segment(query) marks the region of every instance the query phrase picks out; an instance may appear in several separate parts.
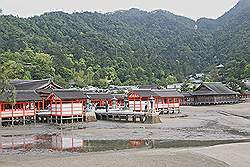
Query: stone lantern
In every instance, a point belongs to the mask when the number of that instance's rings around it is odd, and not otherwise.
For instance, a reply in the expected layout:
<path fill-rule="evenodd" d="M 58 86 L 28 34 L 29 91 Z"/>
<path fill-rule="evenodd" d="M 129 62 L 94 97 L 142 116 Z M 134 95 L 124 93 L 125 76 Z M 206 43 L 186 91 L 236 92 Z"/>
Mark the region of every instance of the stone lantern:
<path fill-rule="evenodd" d="M 124 98 L 124 110 L 128 109 L 128 97 L 127 94 Z"/>
<path fill-rule="evenodd" d="M 87 112 L 90 111 L 91 106 L 90 97 L 88 94 L 86 97 L 87 98 L 86 105 L 86 110 Z"/>
<path fill-rule="evenodd" d="M 116 102 L 117 104 L 117 98 L 114 96 L 112 99 L 112 109 L 116 109 L 117 107 Z"/>
<path fill-rule="evenodd" d="M 152 95 L 149 100 L 150 100 L 151 108 L 151 112 L 155 111 L 154 110 L 154 97 Z"/>

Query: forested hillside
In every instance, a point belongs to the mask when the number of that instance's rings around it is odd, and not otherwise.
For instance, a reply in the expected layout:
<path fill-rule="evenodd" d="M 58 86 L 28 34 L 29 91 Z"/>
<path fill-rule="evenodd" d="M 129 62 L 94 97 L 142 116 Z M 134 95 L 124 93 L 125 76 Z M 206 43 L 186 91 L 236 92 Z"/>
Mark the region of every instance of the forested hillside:
<path fill-rule="evenodd" d="M 221 17 L 215 20 L 207 19 L 201 19 L 196 22 L 190 19 L 175 15 L 167 11 L 159 10 L 151 12 L 147 12 L 136 9 L 103 14 L 86 12 L 69 14 L 61 12 L 53 12 L 30 18 L 20 18 L 12 16 L 0 16 L 0 53 L 1 71 L 5 70 L 6 75 L 11 79 L 39 79 L 52 77 L 61 84 L 66 85 L 74 83 L 77 86 L 82 87 L 88 85 L 93 85 L 105 87 L 109 84 L 151 84 L 153 83 L 165 86 L 170 83 L 183 81 L 188 74 L 204 72 L 209 74 L 209 80 L 220 81 L 235 82 L 245 77 L 249 77 L 250 61 L 250 6 L 248 0 L 242 0 L 234 8 Z M 219 71 L 214 67 L 219 64 L 225 64 L 224 71 Z"/>

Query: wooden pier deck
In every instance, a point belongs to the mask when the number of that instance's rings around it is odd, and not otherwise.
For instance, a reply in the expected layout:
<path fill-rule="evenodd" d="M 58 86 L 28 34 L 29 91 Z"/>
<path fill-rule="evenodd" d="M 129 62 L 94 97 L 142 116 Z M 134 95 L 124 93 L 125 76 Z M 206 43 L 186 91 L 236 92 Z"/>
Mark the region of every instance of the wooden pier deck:
<path fill-rule="evenodd" d="M 146 112 L 138 112 L 126 111 L 114 110 L 110 110 L 107 112 L 104 110 L 97 110 L 96 113 L 97 120 L 105 120 L 112 121 L 129 122 L 137 122 L 144 123 L 146 120 Z"/>

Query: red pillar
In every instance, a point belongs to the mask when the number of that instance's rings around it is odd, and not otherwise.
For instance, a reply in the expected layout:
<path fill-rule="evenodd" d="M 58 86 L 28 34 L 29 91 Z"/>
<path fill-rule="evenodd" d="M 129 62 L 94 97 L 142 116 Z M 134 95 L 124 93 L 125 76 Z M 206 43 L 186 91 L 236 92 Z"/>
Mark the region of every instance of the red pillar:
<path fill-rule="evenodd" d="M 61 117 L 63 113 L 61 112 L 63 112 L 62 107 L 62 99 L 60 99 L 60 107 Z"/>
<path fill-rule="evenodd" d="M 22 103 L 23 107 L 22 106 L 23 113 L 23 117 L 25 113 L 25 103 Z"/>
<path fill-rule="evenodd" d="M 169 103 L 169 97 L 167 97 L 167 101 L 168 107 L 169 109 L 169 105 L 170 101 Z"/>
<path fill-rule="evenodd" d="M 38 112 L 40 112 L 40 102 L 38 102 Z"/>
<path fill-rule="evenodd" d="M 4 104 L 0 103 L 0 120 L 2 117 L 3 105 Z"/>
<path fill-rule="evenodd" d="M 50 99 L 50 110 L 52 116 L 52 99 Z"/>
<path fill-rule="evenodd" d="M 140 111 L 142 111 L 142 97 L 140 97 Z"/>
<path fill-rule="evenodd" d="M 156 98 L 157 106 L 156 104 L 157 108 L 157 112 L 158 110 L 158 106 L 159 100 L 158 102 L 158 97 Z"/>
<path fill-rule="evenodd" d="M 172 97 L 173 104 L 173 108 L 175 108 L 175 99 L 176 98 Z"/>
<path fill-rule="evenodd" d="M 34 111 L 34 116 L 36 116 L 36 108 L 35 101 L 33 101 Z"/>
<path fill-rule="evenodd" d="M 164 111 L 164 98 L 162 98 L 162 107 Z"/>
<path fill-rule="evenodd" d="M 82 99 L 82 111 L 84 111 L 84 99 Z"/>
<path fill-rule="evenodd" d="M 134 96 L 134 112 L 135 110 L 135 94 Z"/>
<path fill-rule="evenodd" d="M 57 100 L 55 98 L 55 107 L 56 117 L 57 115 Z"/>
<path fill-rule="evenodd" d="M 44 98 L 42 98 L 42 110 L 44 110 L 45 109 Z"/>
<path fill-rule="evenodd" d="M 71 102 L 71 116 L 73 116 L 73 99 Z"/>
<path fill-rule="evenodd" d="M 178 101 L 179 105 L 178 107 L 180 112 L 180 97 L 178 97 Z"/>

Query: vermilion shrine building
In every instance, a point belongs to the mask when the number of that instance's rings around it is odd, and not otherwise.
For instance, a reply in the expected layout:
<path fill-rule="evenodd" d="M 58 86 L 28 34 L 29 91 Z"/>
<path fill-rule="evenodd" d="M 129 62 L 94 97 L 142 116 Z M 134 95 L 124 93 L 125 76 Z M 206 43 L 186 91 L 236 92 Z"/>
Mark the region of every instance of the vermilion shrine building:
<path fill-rule="evenodd" d="M 150 99 L 153 100 L 153 104 L 154 110 L 159 111 L 164 113 L 166 112 L 173 111 L 171 112 L 177 111 L 175 110 L 180 111 L 180 100 L 182 96 L 182 94 L 181 94 L 175 90 L 171 89 L 139 89 L 131 91 L 128 95 L 128 102 L 129 108 L 133 110 L 134 111 L 146 111 L 150 110 Z"/>

